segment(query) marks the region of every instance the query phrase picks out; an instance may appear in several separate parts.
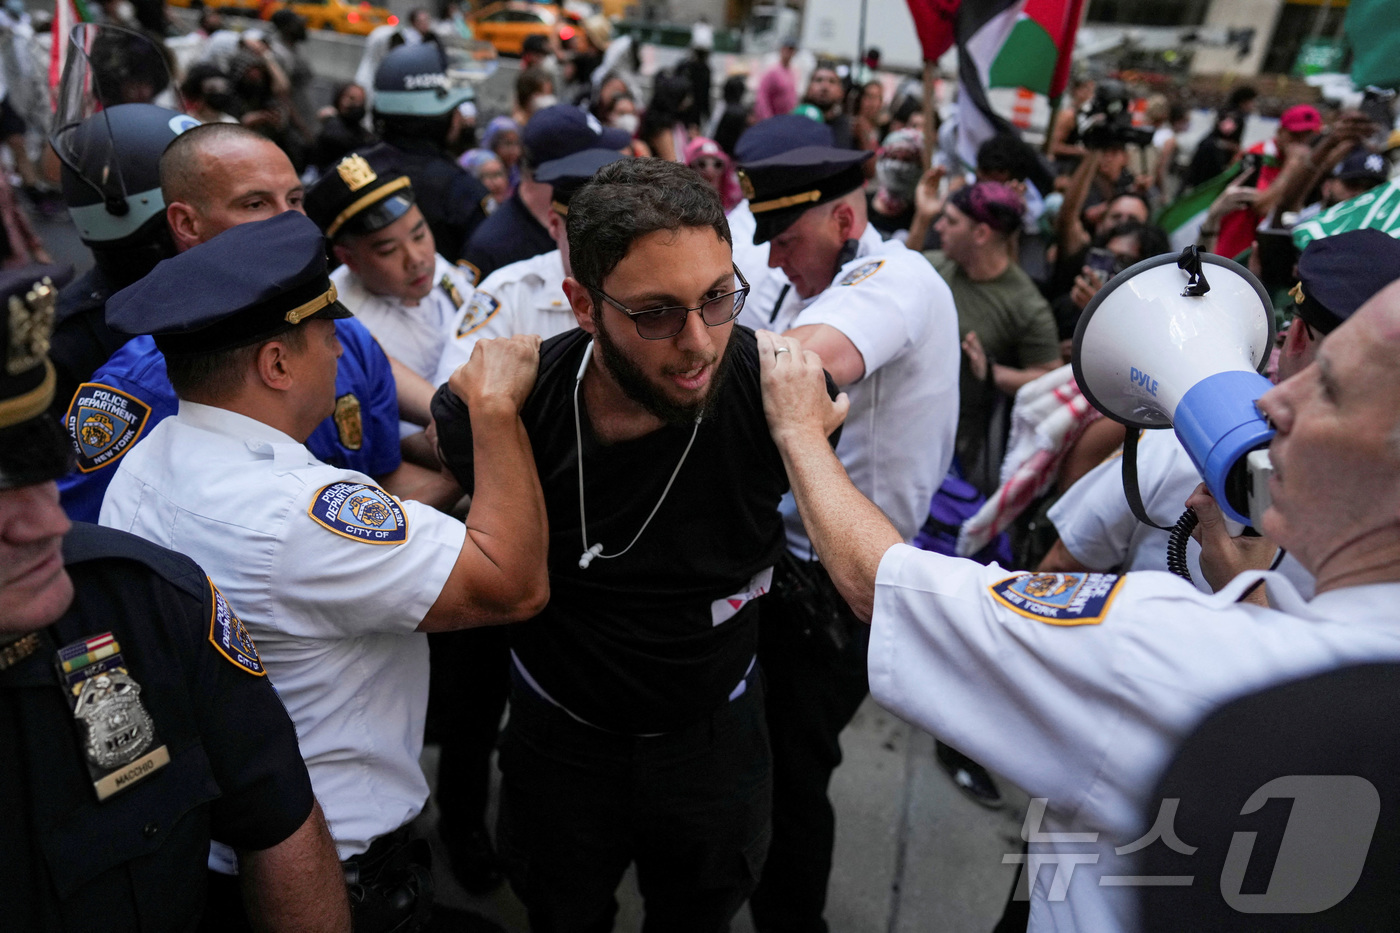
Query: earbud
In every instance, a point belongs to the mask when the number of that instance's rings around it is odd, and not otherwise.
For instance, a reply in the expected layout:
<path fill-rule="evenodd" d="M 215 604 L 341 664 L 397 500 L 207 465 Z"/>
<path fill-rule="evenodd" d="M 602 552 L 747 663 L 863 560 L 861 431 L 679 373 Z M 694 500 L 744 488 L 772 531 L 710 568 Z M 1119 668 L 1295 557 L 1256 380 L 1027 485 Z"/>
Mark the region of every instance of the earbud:
<path fill-rule="evenodd" d="M 590 547 L 579 558 L 578 565 L 580 569 L 586 570 L 594 559 L 602 552 L 603 548 L 602 543 L 597 543 Z"/>

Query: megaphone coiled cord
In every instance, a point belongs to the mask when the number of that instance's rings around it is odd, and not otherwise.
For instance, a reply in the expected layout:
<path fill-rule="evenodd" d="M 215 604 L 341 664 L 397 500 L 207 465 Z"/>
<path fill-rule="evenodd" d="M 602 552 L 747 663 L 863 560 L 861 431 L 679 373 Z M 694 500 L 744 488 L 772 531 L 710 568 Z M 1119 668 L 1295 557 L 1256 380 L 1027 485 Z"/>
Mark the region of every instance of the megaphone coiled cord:
<path fill-rule="evenodd" d="M 1198 523 L 1198 517 L 1193 509 L 1187 508 L 1181 515 L 1169 533 L 1167 552 L 1167 570 L 1192 583 L 1192 578 L 1186 558 L 1186 548 L 1192 532 Z"/>

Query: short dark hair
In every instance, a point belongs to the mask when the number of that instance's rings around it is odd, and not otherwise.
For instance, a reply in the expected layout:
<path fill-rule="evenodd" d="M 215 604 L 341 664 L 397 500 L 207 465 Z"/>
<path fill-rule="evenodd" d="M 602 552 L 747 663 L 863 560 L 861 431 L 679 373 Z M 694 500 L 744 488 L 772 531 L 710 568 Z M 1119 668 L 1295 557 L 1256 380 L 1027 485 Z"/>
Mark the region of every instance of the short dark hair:
<path fill-rule="evenodd" d="M 201 175 L 205 160 L 204 148 L 234 139 L 240 139 L 270 142 L 268 138 L 249 128 L 236 123 L 210 123 L 194 127 L 180 134 L 166 148 L 159 161 L 159 174 L 164 202 L 168 205 L 176 201 L 188 201 L 201 199 L 205 182 Z"/>
<path fill-rule="evenodd" d="M 217 404 L 233 397 L 241 387 L 247 371 L 263 346 L 271 340 L 281 341 L 296 353 L 306 348 L 306 327 L 297 326 L 266 340 L 250 345 L 208 353 L 165 353 L 168 380 L 179 398 L 197 402 Z"/>
<path fill-rule="evenodd" d="M 576 280 L 596 289 L 625 257 L 636 240 L 656 231 L 678 231 L 683 228 L 711 228 L 721 240 L 732 245 L 732 238 L 718 194 L 695 170 L 681 164 L 654 158 L 626 159 L 605 166 L 571 198 L 567 225 L 570 259 Z"/>

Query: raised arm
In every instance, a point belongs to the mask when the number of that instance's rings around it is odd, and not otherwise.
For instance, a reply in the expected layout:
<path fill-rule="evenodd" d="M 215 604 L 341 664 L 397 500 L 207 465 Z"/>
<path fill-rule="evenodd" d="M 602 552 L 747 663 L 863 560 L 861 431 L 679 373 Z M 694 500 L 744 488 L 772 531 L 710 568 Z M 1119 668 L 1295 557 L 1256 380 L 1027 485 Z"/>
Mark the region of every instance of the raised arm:
<path fill-rule="evenodd" d="M 547 566 L 548 530 L 543 498 L 530 443 L 519 414 L 537 375 L 539 336 L 519 336 L 478 342 L 468 363 L 454 374 L 448 386 L 467 405 L 471 415 L 475 477 L 472 503 L 466 518 L 467 532 L 462 551 L 441 593 L 418 628 L 425 632 L 524 620 L 540 613 L 549 598 Z"/>

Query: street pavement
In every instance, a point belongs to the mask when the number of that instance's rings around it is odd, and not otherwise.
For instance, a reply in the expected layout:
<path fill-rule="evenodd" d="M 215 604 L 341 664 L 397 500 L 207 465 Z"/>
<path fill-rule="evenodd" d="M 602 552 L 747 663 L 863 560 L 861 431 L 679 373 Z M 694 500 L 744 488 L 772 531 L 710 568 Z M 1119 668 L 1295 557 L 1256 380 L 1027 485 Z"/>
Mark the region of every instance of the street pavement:
<path fill-rule="evenodd" d="M 1012 884 L 1015 866 L 1002 864 L 1002 856 L 1020 852 L 1020 831 L 1028 799 L 1005 781 L 998 781 L 1007 804 L 995 812 L 974 803 L 957 789 L 935 761 L 932 737 L 893 716 L 868 698 L 840 739 L 845 760 L 834 776 L 830 793 L 837 813 L 837 835 L 826 917 L 832 933 L 986 933 L 1000 916 Z M 524 909 L 506 885 L 487 897 L 471 897 L 457 885 L 446 866 L 446 854 L 433 833 L 438 903 L 474 911 L 499 923 L 512 933 L 528 933 Z M 643 908 L 631 871 L 618 890 L 619 910 L 614 933 L 641 933 Z M 422 761 L 431 782 L 436 774 L 437 748 L 429 746 Z M 735 920 L 732 933 L 754 933 L 746 908 Z M 435 826 L 437 816 L 431 805 L 420 821 L 425 830 Z M 488 824 L 493 826 L 497 772 Z"/>

